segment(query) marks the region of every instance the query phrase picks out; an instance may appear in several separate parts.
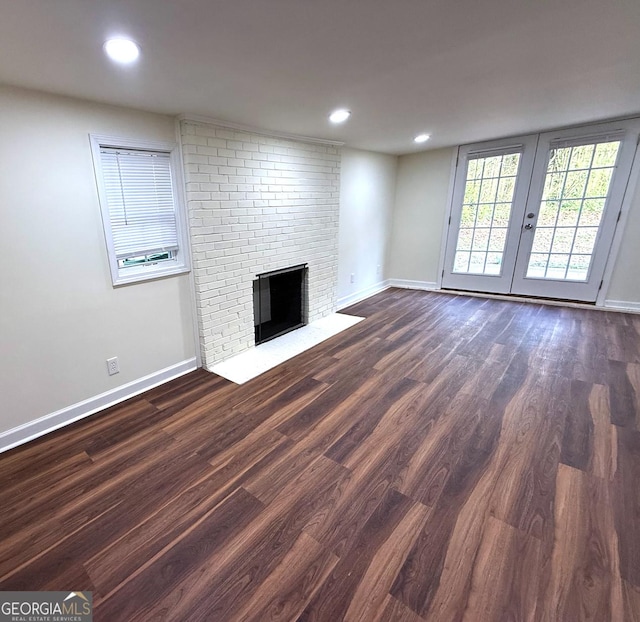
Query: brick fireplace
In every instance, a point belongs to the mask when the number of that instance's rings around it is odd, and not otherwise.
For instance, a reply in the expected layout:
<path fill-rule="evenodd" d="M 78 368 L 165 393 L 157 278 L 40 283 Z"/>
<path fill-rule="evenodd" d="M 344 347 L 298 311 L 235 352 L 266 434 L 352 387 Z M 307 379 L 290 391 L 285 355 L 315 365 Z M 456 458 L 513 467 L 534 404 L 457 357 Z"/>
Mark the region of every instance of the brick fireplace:
<path fill-rule="evenodd" d="M 299 264 L 307 264 L 308 321 L 312 322 L 336 311 L 340 154 L 339 145 L 332 143 L 286 139 L 227 127 L 203 121 L 182 120 L 181 135 L 194 274 L 200 345 L 204 367 L 208 368 L 253 346 L 255 342 L 253 283 L 257 275 Z"/>

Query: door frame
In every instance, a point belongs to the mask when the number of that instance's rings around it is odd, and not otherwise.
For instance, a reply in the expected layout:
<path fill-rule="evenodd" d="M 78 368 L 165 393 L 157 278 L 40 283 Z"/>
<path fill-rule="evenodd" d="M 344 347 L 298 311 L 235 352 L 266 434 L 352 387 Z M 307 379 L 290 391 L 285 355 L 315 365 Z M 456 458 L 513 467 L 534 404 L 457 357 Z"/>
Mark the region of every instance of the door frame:
<path fill-rule="evenodd" d="M 608 301 L 607 297 L 609 288 L 612 280 L 617 258 L 618 258 L 627 225 L 632 204 L 637 192 L 640 192 L 640 136 L 636 144 L 633 163 L 621 207 L 620 217 L 616 225 L 614 236 L 603 276 L 603 285 L 598 294 L 596 301 L 596 306 L 603 307 L 609 306 L 618 308 L 617 305 L 606 303 L 621 302 L 623 303 L 627 301 Z M 634 307 L 637 311 L 638 306 Z"/>
<path fill-rule="evenodd" d="M 594 306 L 604 308 L 608 307 L 624 309 L 631 308 L 612 303 L 623 303 L 627 301 L 612 301 L 607 298 L 615 267 L 622 245 L 632 204 L 637 192 L 640 192 L 640 136 L 635 146 L 632 166 L 622 202 L 620 213 L 607 259 L 600 289 Z M 441 290 L 447 256 L 446 249 L 448 234 L 453 207 L 455 181 L 461 148 L 468 146 L 475 146 L 480 143 L 460 145 L 453 149 L 445 215 L 442 226 L 441 245 L 436 284 L 436 289 Z M 640 122 L 640 116 L 634 116 L 602 121 L 595 123 L 573 125 L 551 131 L 556 132 L 574 129 L 578 131 L 588 130 L 588 128 L 612 122 Z M 512 137 L 504 140 L 517 141 L 518 137 Z M 514 294 L 513 297 L 527 298 L 527 296 L 519 296 Z M 545 134 L 550 132 L 539 132 Z"/>
<path fill-rule="evenodd" d="M 448 231 L 453 204 L 453 196 L 455 185 L 455 179 L 459 158 L 460 145 L 453 150 L 451 158 L 449 181 L 447 193 L 447 200 L 442 233 L 437 276 L 436 281 L 436 289 L 442 289 L 442 281 L 444 274 L 444 268 L 446 257 L 446 247 L 448 235 Z"/>

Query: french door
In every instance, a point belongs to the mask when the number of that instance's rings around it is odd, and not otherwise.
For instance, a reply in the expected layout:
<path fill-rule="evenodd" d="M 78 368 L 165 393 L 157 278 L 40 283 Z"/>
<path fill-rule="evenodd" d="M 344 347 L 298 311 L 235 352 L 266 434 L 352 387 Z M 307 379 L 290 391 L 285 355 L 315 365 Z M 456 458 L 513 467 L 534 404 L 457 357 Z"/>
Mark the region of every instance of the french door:
<path fill-rule="evenodd" d="M 640 119 L 527 136 L 460 148 L 446 246 L 442 286 L 446 288 L 499 293 L 507 293 L 595 302 L 601 283 L 628 181 L 640 132 Z"/>

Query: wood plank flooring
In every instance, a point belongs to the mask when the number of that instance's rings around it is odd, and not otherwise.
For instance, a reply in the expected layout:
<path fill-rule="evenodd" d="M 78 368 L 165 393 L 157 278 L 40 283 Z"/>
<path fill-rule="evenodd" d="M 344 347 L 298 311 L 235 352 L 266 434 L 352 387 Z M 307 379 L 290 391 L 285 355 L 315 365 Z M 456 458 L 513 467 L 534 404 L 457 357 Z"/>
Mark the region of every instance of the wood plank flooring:
<path fill-rule="evenodd" d="M 414 291 L 388 290 L 347 310 L 367 320 L 241 387 L 199 370 L 95 416 L 0 456 L 0 590 L 93 590 L 96 621 L 320 621 L 403 622 L 504 621 L 578 622 L 640 621 L 640 316 Z"/>

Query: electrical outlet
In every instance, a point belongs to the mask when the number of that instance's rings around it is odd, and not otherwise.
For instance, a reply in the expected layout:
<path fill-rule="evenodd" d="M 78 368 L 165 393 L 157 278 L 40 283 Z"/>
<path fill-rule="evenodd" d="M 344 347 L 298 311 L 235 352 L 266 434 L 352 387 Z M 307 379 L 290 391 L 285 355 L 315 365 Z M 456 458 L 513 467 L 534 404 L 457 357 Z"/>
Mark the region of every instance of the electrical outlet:
<path fill-rule="evenodd" d="M 377 267 L 376 272 L 377 276 L 381 276 L 382 272 L 381 265 L 377 265 Z"/>
<path fill-rule="evenodd" d="M 119 373 L 119 365 L 118 358 L 115 357 L 107 359 L 107 365 L 108 373 L 110 376 Z"/>
<path fill-rule="evenodd" d="M 350 282 L 351 284 L 355 283 L 355 273 L 351 273 L 350 278 Z"/>

